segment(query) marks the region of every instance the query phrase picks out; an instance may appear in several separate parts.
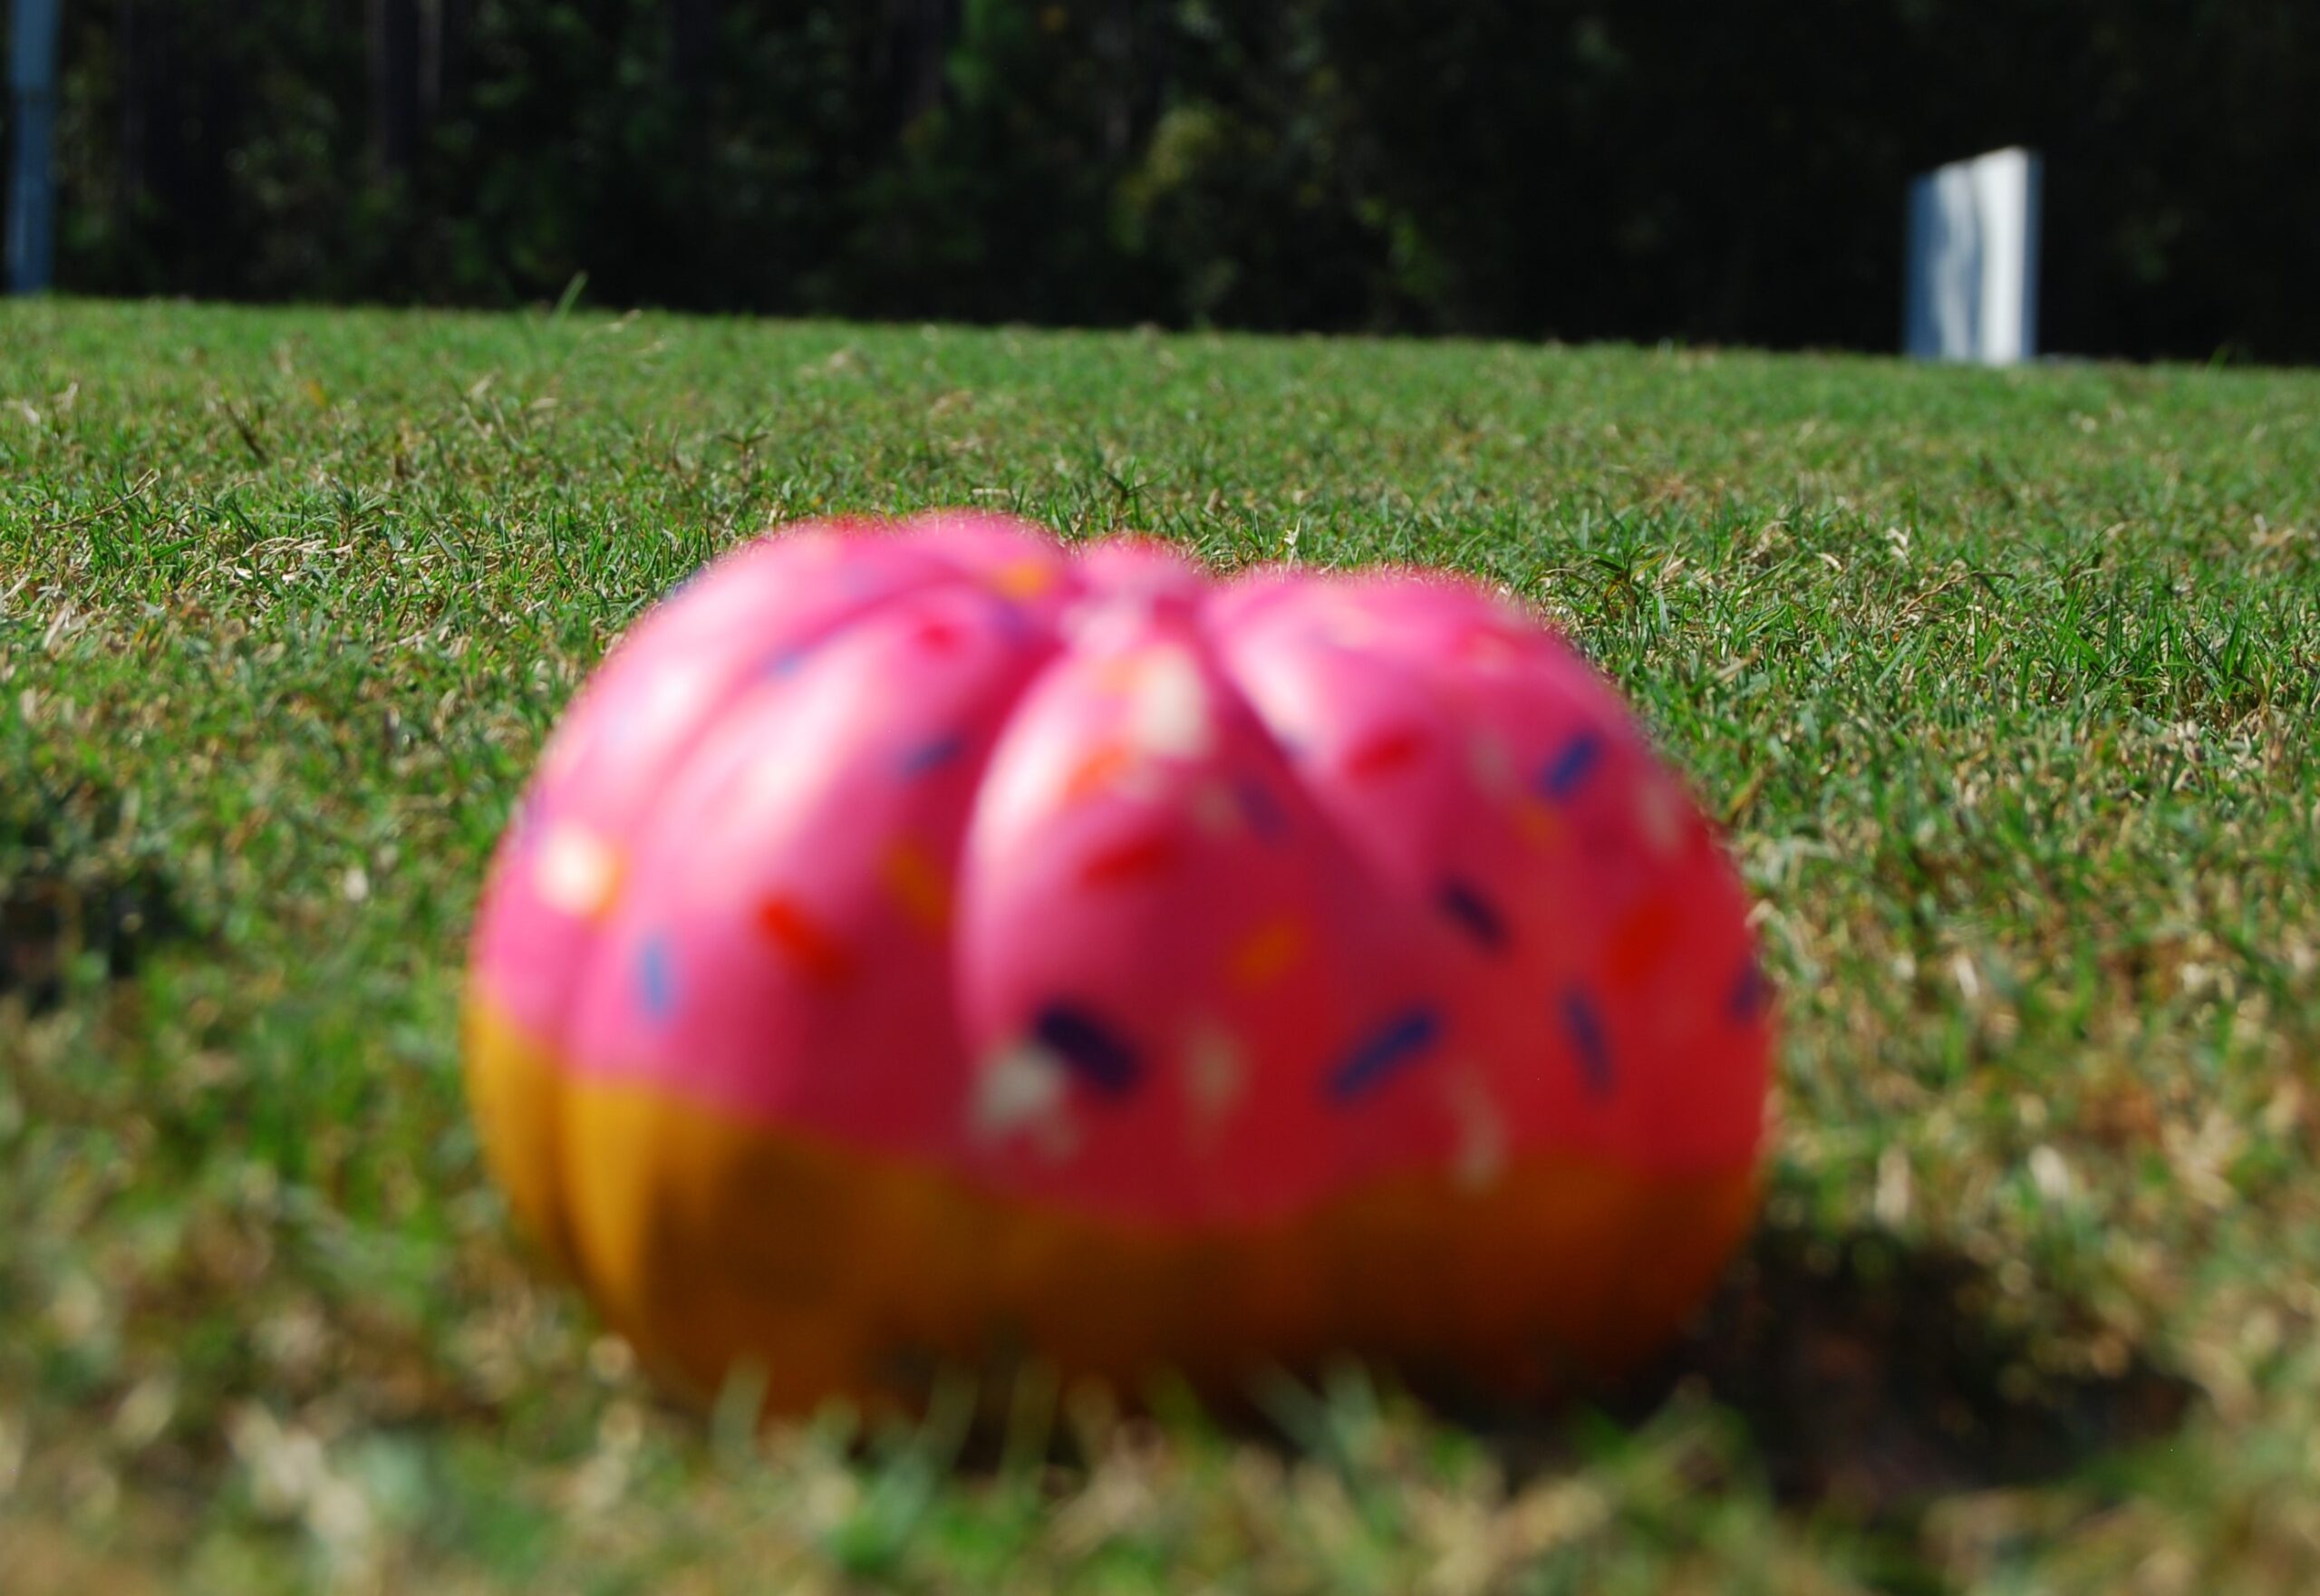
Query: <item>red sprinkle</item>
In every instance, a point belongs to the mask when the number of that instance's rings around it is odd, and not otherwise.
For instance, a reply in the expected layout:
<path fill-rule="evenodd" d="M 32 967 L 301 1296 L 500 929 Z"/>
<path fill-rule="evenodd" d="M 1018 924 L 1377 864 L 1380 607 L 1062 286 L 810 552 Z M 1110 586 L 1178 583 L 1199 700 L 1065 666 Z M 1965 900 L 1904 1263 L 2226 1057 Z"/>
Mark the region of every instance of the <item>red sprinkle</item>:
<path fill-rule="evenodd" d="M 847 949 L 792 900 L 778 895 L 762 902 L 757 914 L 759 928 L 816 984 L 833 988 L 851 982 L 855 962 Z"/>
<path fill-rule="evenodd" d="M 1096 852 L 1082 864 L 1079 874 L 1082 883 L 1088 885 L 1111 885 L 1159 873 L 1174 861 L 1178 847 L 1174 839 L 1165 834 L 1155 833 L 1126 839 Z"/>
<path fill-rule="evenodd" d="M 1380 775 L 1410 764 L 1424 750 L 1426 739 L 1423 731 L 1416 728 L 1403 727 L 1379 735 L 1358 748 L 1348 757 L 1347 769 L 1350 774 L 1364 778 Z"/>

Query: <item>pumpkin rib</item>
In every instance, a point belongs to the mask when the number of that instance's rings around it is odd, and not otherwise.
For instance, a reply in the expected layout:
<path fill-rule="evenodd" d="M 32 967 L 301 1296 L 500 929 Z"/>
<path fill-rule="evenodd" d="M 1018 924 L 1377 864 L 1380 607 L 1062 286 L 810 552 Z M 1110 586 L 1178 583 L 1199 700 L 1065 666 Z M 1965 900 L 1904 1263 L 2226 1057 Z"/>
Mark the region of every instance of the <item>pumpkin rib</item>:
<path fill-rule="evenodd" d="M 942 591 L 976 585 L 972 572 L 946 558 L 942 570 L 927 572 L 924 579 L 862 596 L 796 636 L 763 645 L 759 651 L 778 646 L 780 652 L 804 653 L 824 646 L 856 624 L 885 605 Z M 720 724 L 743 701 L 764 687 L 762 673 L 751 665 L 737 671 L 682 745 L 665 762 L 659 786 L 662 792 L 680 785 L 685 773 Z M 575 977 L 566 989 L 579 985 L 582 980 L 604 974 L 600 969 L 604 939 L 600 930 L 589 935 L 583 954 L 573 962 Z M 654 813 L 650 799 L 639 813 L 628 817 L 626 830 L 632 835 L 649 833 L 654 827 Z M 555 1007 L 569 1021 L 574 1007 L 566 1001 Z M 569 1039 L 559 1035 L 551 1040 L 561 1049 Z"/>
<path fill-rule="evenodd" d="M 1212 626 L 1208 615 L 1233 589 L 1228 585 L 1207 595 L 1198 610 L 1202 649 L 1237 711 L 1261 738 L 1278 780 L 1296 794 L 1297 824 L 1316 831 L 1356 885 L 1356 894 L 1420 927 L 1419 939 L 1447 948 L 1453 939 L 1428 909 L 1429 885 L 1400 872 L 1351 825 L 1283 742 L 1280 730 L 1267 715 L 1237 671 L 1228 628 L 1246 616 L 1226 616 Z M 1322 1089 L 1334 1100 L 1344 1100 L 1346 1085 L 1372 1083 L 1432 1045 L 1440 1024 L 1429 1009 L 1415 1008 L 1395 1011 L 1321 1067 Z M 1398 1173 L 1391 1164 L 1382 1171 L 1359 1168 L 1359 1148 L 1339 1142 L 1333 1184 Z M 1428 705 L 1437 724 L 1454 720 L 1439 692 L 1428 682 Z M 1320 580 L 1333 587 L 1353 585 L 1334 574 Z M 1455 960 L 1446 951 L 1440 958 L 1446 966 Z"/>
<path fill-rule="evenodd" d="M 884 604 L 967 580 L 945 561 L 945 570 L 925 572 L 923 580 L 905 582 L 885 591 L 865 595 L 778 645 L 782 651 L 807 651 Z M 761 673 L 754 663 L 735 667 L 710 703 L 701 709 L 690 733 L 665 759 L 660 787 L 670 787 L 735 705 L 761 685 Z M 664 627 L 680 616 L 673 609 L 649 612 L 630 633 L 611 645 L 592 688 L 605 696 L 620 677 L 648 663 L 634 657 L 621 659 L 622 646 L 645 626 Z M 560 999 L 551 1008 L 568 1025 L 575 1010 L 569 995 L 597 972 L 603 939 L 601 928 L 588 932 L 566 969 Z M 632 835 L 651 825 L 651 798 L 625 819 L 624 830 Z M 757 549 L 778 550 L 780 542 L 769 537 L 750 546 L 738 558 Z M 565 1049 L 570 1038 L 559 1033 L 551 1039 L 556 1047 Z M 778 646 L 768 640 L 759 652 Z M 573 713 L 585 712 L 577 704 Z"/>
<path fill-rule="evenodd" d="M 469 1047 L 471 1094 L 518 1092 L 532 1099 L 528 1114 L 495 1116 L 503 1126 L 497 1173 L 543 1246 L 591 1290 L 589 1253 L 572 1199 L 575 1183 L 567 1177 L 574 1131 L 569 1122 L 571 1101 L 562 1067 L 530 1085 L 510 1081 L 489 1063 L 490 1051 Z M 938 559 L 920 578 L 861 596 L 774 646 L 800 652 L 818 647 L 884 605 L 941 590 L 977 586 L 974 572 L 948 551 L 937 550 Z M 734 706 L 762 685 L 761 673 L 752 666 L 737 667 L 699 714 L 694 728 L 666 760 L 661 788 L 672 788 Z M 552 1056 L 563 1058 L 577 1010 L 569 996 L 591 981 L 613 978 L 605 967 L 607 941 L 600 926 L 585 932 L 560 985 L 566 996 L 551 1006 L 563 1026 L 544 1042 Z M 650 662 L 621 656 L 625 636 L 609 648 L 603 669 L 607 673 L 639 668 Z M 631 835 L 649 830 L 653 822 L 651 798 L 626 827 Z M 648 615 L 643 624 L 669 624 L 674 614 L 667 610 Z M 529 1119 L 539 1126 L 530 1137 L 507 1128 Z M 1041 658 L 1050 657 L 1058 642 L 1049 634 Z M 770 537 L 756 547 L 778 547 Z"/>
<path fill-rule="evenodd" d="M 1088 607 L 1063 625 L 1067 633 L 1092 633 L 1109 607 L 1139 619 L 1142 629 L 1119 641 L 1119 659 L 1133 660 L 1151 651 L 1184 648 L 1212 699 L 1204 719 L 1219 730 L 1229 723 L 1247 739 L 1242 754 L 1256 769 L 1166 752 L 1129 757 L 1116 746 L 1102 747 L 1067 787 L 1066 814 L 1097 788 L 1134 769 L 1139 759 L 1191 768 L 1223 784 L 1236 776 L 1269 791 L 1268 805 L 1294 813 L 1292 826 L 1320 856 L 1310 878 L 1336 884 L 1322 895 L 1341 909 L 1348 899 L 1368 904 L 1378 921 L 1416 916 L 1416 906 L 1313 794 L 1271 723 L 1260 712 L 1206 622 L 1207 608 L 1237 590 L 1228 582 L 1200 591 L 1191 605 L 1165 599 L 1149 607 L 1145 589 L 1092 587 L 1081 602 Z M 1093 1101 L 1114 1112 L 1132 1106 L 1134 1079 L 1150 1070 L 1130 1058 L 1126 1040 L 1076 1001 L 1049 998 L 1027 1016 L 1020 1038 L 985 1036 L 972 1069 L 1009 1069 L 1012 1055 L 1030 1046 L 1052 1058 Z M 1174 837 L 1177 853 L 1199 847 L 1198 827 L 1182 812 L 1156 817 L 1151 832 L 1129 827 L 1133 846 L 1107 844 L 1090 856 L 1099 877 L 1149 847 L 1155 835 Z M 1159 962 L 1164 943 L 1122 944 L 1115 961 L 1132 969 Z M 1003 801 L 989 784 L 979 789 L 965 830 L 971 840 L 985 828 L 986 808 Z M 1359 1173 L 1366 1162 L 1358 1153 L 1339 1152 L 1355 1162 L 1315 1179 L 1323 1189 Z M 992 739 L 994 752 L 1021 732 L 1020 699 Z M 988 1168 L 981 1149 L 963 1146 L 952 1165 L 963 1175 Z M 1174 1037 L 1148 1046 L 1150 1059 L 1177 1059 L 1188 1046 Z M 1308 1062 L 1315 1091 L 1329 1063 L 1329 1042 L 1320 1042 Z M 1197 1210 L 1230 1215 L 1250 1204 L 1219 1203 L 1187 1198 Z M 992 1190 L 1029 1198 L 1012 1181 L 987 1175 Z M 1107 1214 L 1133 1196 L 1097 1199 L 1091 1194 L 1083 1200 Z M 1146 937 L 1165 937 L 1175 926 L 1154 921 L 1142 928 Z M 1100 681 L 1108 665 L 1101 659 L 1088 666 Z M 1271 1198 L 1252 1202 L 1264 1214 L 1274 1212 Z M 962 961 L 972 955 L 963 939 L 956 946 Z M 962 915 L 957 930 L 966 935 L 969 917 Z"/>
<path fill-rule="evenodd" d="M 1227 647 L 1262 647 L 1262 626 L 1284 623 L 1268 613 L 1302 582 L 1357 601 L 1372 595 L 1387 605 L 1412 585 L 1459 599 L 1479 645 L 1445 650 L 1427 643 L 1424 623 L 1409 631 L 1371 612 L 1358 636 L 1328 643 L 1424 697 L 1427 708 L 1420 717 L 1458 740 L 1508 682 L 1528 681 L 1526 712 L 1560 714 L 1580 728 L 1532 778 L 1547 789 L 1546 807 L 1567 805 L 1611 769 L 1625 769 L 1629 779 L 1668 783 L 1668 791 L 1653 801 L 1697 814 L 1689 788 L 1667 769 L 1651 739 L 1598 667 L 1552 626 L 1539 627 L 1523 607 L 1436 573 L 1362 571 L 1273 582 L 1271 589 L 1232 611 Z M 1658 1066 L 1629 1086 L 1606 1052 L 1600 1001 L 1585 983 L 1616 978 L 1607 944 L 1579 959 L 1539 1009 L 1540 1028 L 1563 1048 L 1594 1099 L 1616 1114 L 1636 1113 L 1680 1093 L 1681 1055 L 1647 1047 L 1639 1056 Z M 1769 1123 L 1760 1115 L 1748 1121 L 1719 1117 L 1708 1146 L 1669 1146 L 1660 1133 L 1638 1134 L 1633 1123 L 1595 1122 L 1601 1147 L 1674 1169 L 1764 1146 Z M 1477 905 L 1464 879 L 1411 877 L 1403 895 L 1413 915 L 1438 913 L 1494 952 L 1504 953 L 1505 926 L 1490 904 Z M 1720 850 L 1715 850 L 1713 896 L 1745 915 L 1745 890 Z M 1698 901 L 1676 929 L 1688 937 L 1724 916 L 1725 904 Z M 1516 1122 L 1561 1139 L 1586 1133 L 1583 1125 L 1542 1126 L 1518 1114 Z M 1763 1048 L 1748 1089 L 1760 1098 L 1771 1089 Z M 1523 1058 L 1500 1059 L 1502 1072 L 1531 1068 Z"/>
<path fill-rule="evenodd" d="M 536 1112 L 546 1121 L 545 1131 L 529 1155 L 543 1166 L 544 1210 L 537 1221 L 546 1243 L 587 1291 L 600 1296 L 610 1288 L 602 1277 L 601 1248 L 590 1246 L 585 1214 L 575 1204 L 576 1193 L 597 1189 L 593 1174 L 575 1182 L 566 1177 L 573 1164 L 570 1150 L 575 1138 L 574 1099 L 567 1066 L 560 1065 L 545 1072 L 545 1081 L 536 1088 Z M 632 837 L 651 827 L 652 804 L 682 774 L 736 704 L 763 685 L 754 666 L 737 667 L 665 764 L 660 787 L 628 820 L 626 831 Z M 566 1057 L 570 1028 L 577 1021 L 578 1005 L 571 1000 L 592 982 L 616 978 L 607 968 L 608 939 L 601 924 L 587 929 L 566 970 L 561 998 L 553 1007 L 562 1029 L 542 1044 L 550 1058 Z M 811 647 L 892 594 L 865 598 L 809 632 L 807 639 L 785 642 L 784 648 Z M 526 1154 L 520 1147 L 510 1154 L 521 1165 Z"/>

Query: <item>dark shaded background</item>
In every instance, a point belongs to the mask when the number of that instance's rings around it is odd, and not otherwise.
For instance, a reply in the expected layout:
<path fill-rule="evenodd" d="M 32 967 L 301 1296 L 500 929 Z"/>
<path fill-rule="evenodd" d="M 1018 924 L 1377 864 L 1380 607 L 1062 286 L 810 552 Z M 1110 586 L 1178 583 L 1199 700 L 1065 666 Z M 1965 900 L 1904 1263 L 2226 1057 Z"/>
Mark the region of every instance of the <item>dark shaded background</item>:
<path fill-rule="evenodd" d="M 66 0 L 60 284 L 72 292 L 498 305 L 557 298 L 585 271 L 590 303 L 884 317 L 1411 331 L 1893 348 L 1899 336 L 1904 183 L 1938 161 L 2021 141 L 2046 155 L 2044 343 L 2074 353 L 2320 360 L 2320 6 L 2312 0 Z"/>

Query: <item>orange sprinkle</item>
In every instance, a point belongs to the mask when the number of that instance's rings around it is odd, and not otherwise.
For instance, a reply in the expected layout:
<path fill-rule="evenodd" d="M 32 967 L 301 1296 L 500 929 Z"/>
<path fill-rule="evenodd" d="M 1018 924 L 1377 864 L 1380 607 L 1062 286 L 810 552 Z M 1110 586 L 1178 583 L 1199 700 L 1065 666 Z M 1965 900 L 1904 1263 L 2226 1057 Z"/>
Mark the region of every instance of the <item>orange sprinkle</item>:
<path fill-rule="evenodd" d="M 1159 872 L 1173 861 L 1177 851 L 1175 840 L 1165 834 L 1155 833 L 1132 837 L 1095 853 L 1082 866 L 1079 873 L 1082 883 L 1090 885 L 1111 885 Z"/>
<path fill-rule="evenodd" d="M 855 963 L 845 947 L 790 898 L 776 895 L 762 902 L 757 914 L 759 928 L 815 983 L 827 987 L 841 986 L 851 980 Z"/>
<path fill-rule="evenodd" d="M 1303 925 L 1294 919 L 1284 918 L 1266 924 L 1242 940 L 1231 957 L 1232 981 L 1245 990 L 1266 986 L 1284 973 L 1303 953 L 1307 938 Z"/>
<path fill-rule="evenodd" d="M 1679 918 L 1671 901 L 1660 898 L 1648 901 L 1626 917 L 1614 932 L 1607 953 L 1606 973 L 1612 984 L 1629 985 L 1646 974 L 1664 955 L 1679 928 Z"/>
<path fill-rule="evenodd" d="M 1527 797 L 1516 803 L 1514 816 L 1518 828 L 1528 841 L 1537 846 L 1546 846 L 1557 841 L 1563 833 L 1563 821 L 1548 804 Z"/>
<path fill-rule="evenodd" d="M 1074 769 L 1065 785 L 1064 797 L 1068 802 L 1081 801 L 1093 795 L 1127 769 L 1131 761 L 1127 750 L 1117 745 L 1108 745 L 1091 754 Z"/>
<path fill-rule="evenodd" d="M 992 586 L 1003 595 L 1018 601 L 1033 599 L 1047 592 L 1053 585 L 1056 574 L 1045 562 L 1022 558 L 1000 566 L 992 575 Z"/>
<path fill-rule="evenodd" d="M 933 861 L 918 846 L 906 841 L 896 844 L 884 858 L 882 875 L 888 891 L 914 920 L 930 931 L 940 931 L 948 926 L 951 910 L 950 890 L 944 876 Z"/>

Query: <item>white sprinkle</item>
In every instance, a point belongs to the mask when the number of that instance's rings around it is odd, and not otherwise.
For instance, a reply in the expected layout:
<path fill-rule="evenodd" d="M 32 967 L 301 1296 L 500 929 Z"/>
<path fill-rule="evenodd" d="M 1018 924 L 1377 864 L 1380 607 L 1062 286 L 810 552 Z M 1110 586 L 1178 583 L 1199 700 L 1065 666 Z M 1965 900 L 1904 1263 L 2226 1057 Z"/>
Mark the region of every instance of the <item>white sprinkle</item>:
<path fill-rule="evenodd" d="M 603 912 L 612 901 L 618 876 L 618 858 L 612 849 L 589 831 L 567 822 L 556 825 L 542 842 L 535 867 L 534 885 L 540 898 L 551 907 L 576 917 L 591 917 Z"/>
<path fill-rule="evenodd" d="M 1000 1141 L 1025 1130 L 1035 1136 L 1042 1151 L 1056 1159 L 1070 1155 L 1078 1140 L 1065 1112 L 1069 1078 L 1061 1060 L 1046 1049 L 1026 1041 L 1001 1053 L 986 1064 L 976 1081 L 971 1110 L 971 1131 L 977 1139 L 989 1143 Z"/>
<path fill-rule="evenodd" d="M 1208 687 L 1193 655 L 1183 647 L 1165 646 L 1154 650 L 1139 665 L 1133 689 L 1132 721 L 1136 741 L 1151 753 L 1194 759 L 1208 752 L 1214 740 Z"/>
<path fill-rule="evenodd" d="M 1503 1118 L 1481 1079 L 1469 1069 L 1448 1072 L 1452 1109 L 1457 1119 L 1459 1134 L 1454 1174 L 1458 1185 L 1470 1191 L 1484 1191 L 1495 1185 L 1505 1170 L 1508 1156 L 1507 1139 Z"/>
<path fill-rule="evenodd" d="M 1216 1025 L 1204 1023 L 1194 1029 L 1188 1041 L 1185 1058 L 1190 1098 L 1200 1126 L 1213 1128 L 1239 1100 L 1246 1086 L 1246 1069 L 1240 1047 L 1230 1032 Z"/>
<path fill-rule="evenodd" d="M 1496 733 L 1487 731 L 1475 736 L 1469 747 L 1470 771 L 1476 788 L 1486 797 L 1501 797 L 1512 788 L 1514 779 L 1513 759 L 1504 740 Z"/>
<path fill-rule="evenodd" d="M 1640 785 L 1638 799 L 1638 816 L 1648 846 L 1662 859 L 1675 855 L 1680 847 L 1684 837 L 1682 800 L 1672 783 L 1663 777 L 1648 777 Z"/>

